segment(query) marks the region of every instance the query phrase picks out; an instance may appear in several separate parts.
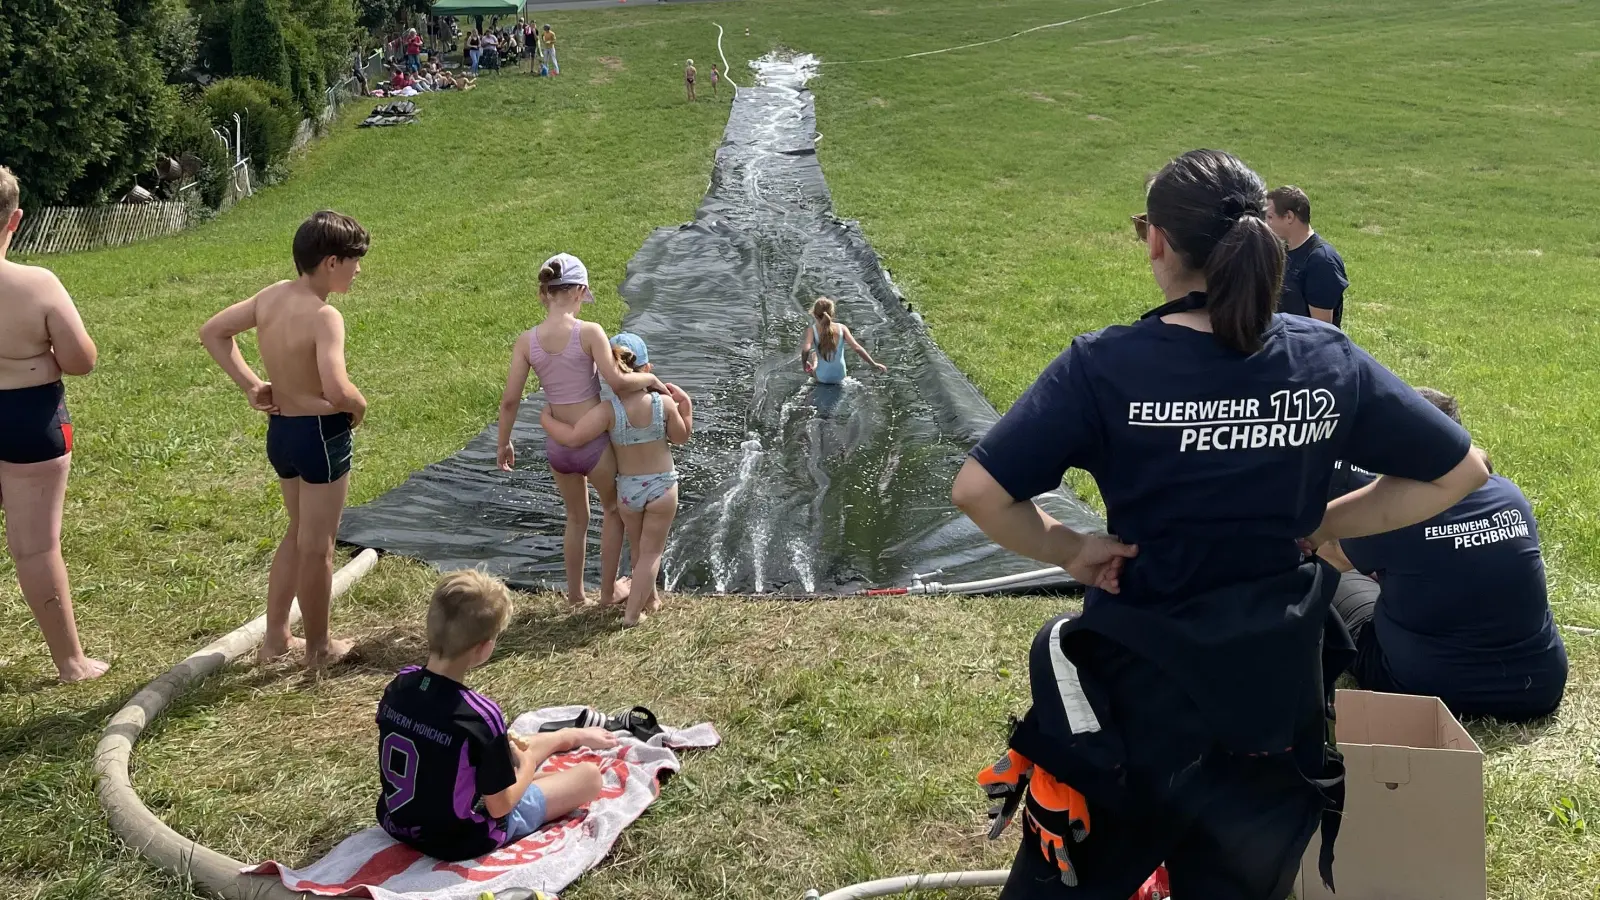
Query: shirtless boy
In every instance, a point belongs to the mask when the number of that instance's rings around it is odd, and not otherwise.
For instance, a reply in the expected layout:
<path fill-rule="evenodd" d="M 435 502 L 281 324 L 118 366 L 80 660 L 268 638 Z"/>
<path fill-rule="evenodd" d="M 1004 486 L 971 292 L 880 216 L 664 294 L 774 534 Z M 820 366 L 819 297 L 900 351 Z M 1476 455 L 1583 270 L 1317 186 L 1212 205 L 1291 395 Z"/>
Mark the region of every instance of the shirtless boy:
<path fill-rule="evenodd" d="M 0 165 L 0 505 L 4 509 L 6 545 L 22 594 L 41 630 L 62 683 L 97 678 L 107 670 L 107 663 L 86 656 L 80 643 L 60 541 L 65 497 L 73 449 L 73 434 L 62 377 L 87 375 L 96 364 L 97 350 L 67 292 L 54 274 L 43 268 L 18 264 L 5 258 L 24 213 L 19 207 L 20 187 L 12 171 Z"/>
<path fill-rule="evenodd" d="M 354 219 L 332 211 L 319 211 L 299 227 L 292 245 L 298 278 L 279 282 L 213 316 L 200 330 L 201 339 L 214 359 L 248 397 L 251 407 L 269 413 L 266 456 L 278 475 L 290 526 L 273 559 L 269 576 L 266 634 L 258 656 L 265 663 L 303 646 L 309 668 L 336 663 L 350 651 L 350 643 L 329 636 L 329 608 L 336 534 L 347 494 L 352 454 L 351 431 L 361 423 L 368 405 L 345 371 L 343 316 L 327 302 L 330 294 L 348 292 L 368 248 L 369 235 Z M 270 379 L 264 382 L 243 359 L 234 337 L 255 328 L 259 355 Z M 291 604 L 298 595 L 306 640 L 292 638 L 289 621 Z"/>

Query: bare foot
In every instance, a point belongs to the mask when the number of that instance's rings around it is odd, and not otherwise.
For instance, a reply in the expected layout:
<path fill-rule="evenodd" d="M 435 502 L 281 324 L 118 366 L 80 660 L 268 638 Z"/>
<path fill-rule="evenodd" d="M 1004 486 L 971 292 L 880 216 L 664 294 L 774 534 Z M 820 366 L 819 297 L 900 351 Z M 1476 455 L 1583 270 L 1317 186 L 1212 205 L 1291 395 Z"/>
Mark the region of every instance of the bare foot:
<path fill-rule="evenodd" d="M 635 618 L 631 618 L 625 615 L 620 623 L 626 628 L 633 628 L 638 626 L 645 622 L 650 617 L 642 612 Z"/>
<path fill-rule="evenodd" d="M 574 611 L 585 609 L 593 605 L 585 594 L 580 594 L 575 597 L 569 594 L 566 600 L 567 607 Z"/>
<path fill-rule="evenodd" d="M 339 639 L 330 639 L 327 647 L 321 650 L 307 649 L 306 664 L 308 668 L 314 669 L 323 668 L 338 664 L 348 656 L 353 648 L 352 642 Z"/>
<path fill-rule="evenodd" d="M 613 607 L 624 606 L 631 592 L 631 578 L 620 578 L 615 581 L 610 598 L 602 597 L 601 602 L 602 607 Z"/>
<path fill-rule="evenodd" d="M 265 665 L 272 663 L 292 651 L 302 651 L 305 647 L 304 639 L 291 636 L 286 642 L 281 644 L 277 641 L 271 640 L 265 640 L 258 651 L 258 664 Z"/>
<path fill-rule="evenodd" d="M 105 674 L 109 668 L 109 663 L 86 657 L 81 657 L 58 667 L 58 680 L 65 684 L 96 679 Z"/>

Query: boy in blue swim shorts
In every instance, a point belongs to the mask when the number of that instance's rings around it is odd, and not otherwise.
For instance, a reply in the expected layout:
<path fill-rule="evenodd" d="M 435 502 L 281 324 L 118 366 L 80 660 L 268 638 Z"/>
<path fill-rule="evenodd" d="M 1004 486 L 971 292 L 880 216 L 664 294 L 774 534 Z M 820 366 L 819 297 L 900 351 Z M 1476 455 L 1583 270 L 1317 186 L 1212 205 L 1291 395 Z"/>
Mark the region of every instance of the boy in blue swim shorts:
<path fill-rule="evenodd" d="M 367 401 L 350 380 L 345 365 L 344 317 L 330 302 L 331 295 L 349 293 L 369 244 L 368 232 L 352 218 L 326 209 L 311 216 L 297 231 L 291 248 L 298 277 L 278 282 L 216 314 L 201 327 L 200 336 L 209 353 L 247 397 L 252 408 L 269 414 L 266 445 L 268 459 L 278 477 L 289 524 L 272 562 L 268 580 L 267 627 L 258 658 L 265 663 L 304 645 L 307 666 L 318 667 L 337 662 L 349 653 L 352 644 L 329 636 L 330 598 L 336 536 L 347 494 L 352 457 L 352 432 L 366 415 Z M 257 349 L 269 380 L 261 379 L 241 355 L 234 336 L 254 329 Z M 289 614 L 297 596 L 303 616 L 305 641 L 291 636 Z"/>

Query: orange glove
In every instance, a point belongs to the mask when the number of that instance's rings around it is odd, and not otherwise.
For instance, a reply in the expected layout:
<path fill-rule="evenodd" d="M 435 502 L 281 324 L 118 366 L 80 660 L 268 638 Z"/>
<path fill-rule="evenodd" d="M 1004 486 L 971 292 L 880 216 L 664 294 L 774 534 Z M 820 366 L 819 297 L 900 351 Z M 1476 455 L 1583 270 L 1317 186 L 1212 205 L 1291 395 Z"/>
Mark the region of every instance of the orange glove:
<path fill-rule="evenodd" d="M 1035 769 L 1028 786 L 1025 811 L 1025 827 L 1037 832 L 1041 853 L 1060 870 L 1063 884 L 1076 887 L 1079 879 L 1068 854 L 1068 846 L 1086 839 L 1090 830 L 1090 819 L 1087 802 L 1080 792 L 1041 769 Z"/>
<path fill-rule="evenodd" d="M 1027 791 L 1030 776 L 1035 768 L 1032 762 L 1014 750 L 1008 749 L 1004 757 L 978 773 L 978 782 L 992 800 L 999 801 L 987 812 L 992 822 L 989 834 L 990 840 L 998 838 L 1012 819 Z"/>

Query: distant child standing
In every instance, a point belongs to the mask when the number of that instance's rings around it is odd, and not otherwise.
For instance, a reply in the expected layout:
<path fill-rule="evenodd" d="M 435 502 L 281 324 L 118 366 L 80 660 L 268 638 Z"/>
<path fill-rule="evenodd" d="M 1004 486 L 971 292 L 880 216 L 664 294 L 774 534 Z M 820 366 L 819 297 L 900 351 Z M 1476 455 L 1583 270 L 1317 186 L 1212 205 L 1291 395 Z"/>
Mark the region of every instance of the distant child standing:
<path fill-rule="evenodd" d="M 615 746 L 618 739 L 601 728 L 568 729 L 525 736 L 511 734 L 499 705 L 463 685 L 467 672 L 489 660 L 511 613 L 510 593 L 503 583 L 479 571 L 460 571 L 444 575 L 436 587 L 427 612 L 427 665 L 403 667 L 385 690 L 378 709 L 380 792 L 375 811 L 380 826 L 392 837 L 428 855 L 447 862 L 472 859 L 505 847 L 598 798 L 604 788 L 602 771 L 592 763 L 581 763 L 563 771 L 540 775 L 538 768 L 552 755 L 581 748 L 605 749 Z"/>
<path fill-rule="evenodd" d="M 555 76 L 560 74 L 556 51 L 556 36 L 551 27 L 548 23 L 543 26 L 542 42 L 545 63 L 549 70 L 550 75 Z"/>
<path fill-rule="evenodd" d="M 408 29 L 404 44 L 404 58 L 406 70 L 414 74 L 420 72 L 420 55 L 422 51 L 423 39 L 415 29 Z"/>
<path fill-rule="evenodd" d="M 713 63 L 713 67 L 709 78 L 713 88 L 714 99 L 718 97 L 718 86 L 720 79 L 720 75 L 717 63 Z"/>
<path fill-rule="evenodd" d="M 686 64 L 685 75 L 688 102 L 695 102 L 696 98 L 695 90 L 696 70 L 692 59 L 688 59 Z"/>
<path fill-rule="evenodd" d="M 818 298 L 812 308 L 813 322 L 805 331 L 800 352 L 801 360 L 807 374 L 813 375 L 819 384 L 838 384 L 843 382 L 847 374 L 842 345 L 847 344 L 868 364 L 886 373 L 888 367 L 875 361 L 864 347 L 856 340 L 848 327 L 834 321 L 835 303 L 831 298 Z"/>
<path fill-rule="evenodd" d="M 656 585 L 666 541 L 677 510 L 678 478 L 669 444 L 685 444 L 692 434 L 692 402 L 686 392 L 671 383 L 664 386 L 671 403 L 660 394 L 633 387 L 618 390 L 608 406 L 597 406 L 571 425 L 557 419 L 547 410 L 541 422 L 553 440 L 573 447 L 609 435 L 617 466 L 616 486 L 621 515 L 632 551 L 634 564 L 623 624 L 630 627 L 639 624 L 646 612 L 659 608 Z M 642 338 L 626 332 L 612 340 L 618 367 L 628 373 L 648 364 L 648 350 Z"/>
<path fill-rule="evenodd" d="M 515 462 L 512 432 L 530 371 L 537 375 L 546 400 L 545 414 L 559 422 L 576 423 L 592 409 L 600 408 L 600 377 L 615 391 L 662 389 L 656 376 L 619 370 L 602 326 L 577 318 L 582 305 L 594 301 L 584 263 L 566 252 L 548 259 L 539 271 L 539 297 L 546 310 L 543 322 L 519 336 L 513 348 L 508 378 L 499 409 L 497 463 L 502 471 L 510 471 Z M 603 510 L 601 604 L 613 603 L 623 537 L 623 525 L 616 513 L 615 459 L 608 440 L 603 436 L 568 446 L 546 439 L 547 458 L 567 509 L 564 550 L 569 602 L 575 606 L 585 605 L 583 579 L 590 512 L 588 486 L 592 482 L 601 499 Z"/>

